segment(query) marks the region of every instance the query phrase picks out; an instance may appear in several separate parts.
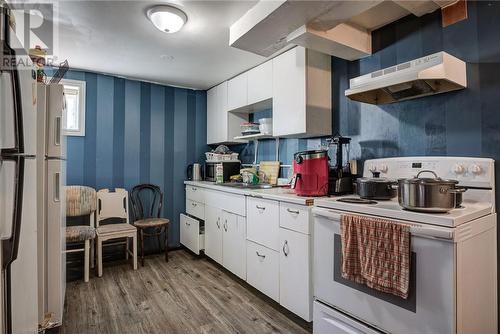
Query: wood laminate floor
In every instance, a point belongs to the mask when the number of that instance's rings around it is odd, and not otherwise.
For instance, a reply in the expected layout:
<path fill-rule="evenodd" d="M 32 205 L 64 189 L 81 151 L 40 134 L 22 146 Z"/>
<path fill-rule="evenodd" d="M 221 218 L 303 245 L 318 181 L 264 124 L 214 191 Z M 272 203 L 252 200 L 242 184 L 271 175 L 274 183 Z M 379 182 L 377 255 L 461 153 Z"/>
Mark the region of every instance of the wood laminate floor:
<path fill-rule="evenodd" d="M 67 283 L 65 312 L 63 326 L 59 328 L 58 333 L 217 333 L 311 333 L 310 325 L 290 313 L 268 298 L 208 259 L 196 256 L 184 250 L 169 252 L 170 261 L 166 263 L 163 255 L 147 256 L 145 266 L 133 271 L 129 263 L 105 264 L 103 278 L 92 277 L 89 283 L 78 281 Z"/>

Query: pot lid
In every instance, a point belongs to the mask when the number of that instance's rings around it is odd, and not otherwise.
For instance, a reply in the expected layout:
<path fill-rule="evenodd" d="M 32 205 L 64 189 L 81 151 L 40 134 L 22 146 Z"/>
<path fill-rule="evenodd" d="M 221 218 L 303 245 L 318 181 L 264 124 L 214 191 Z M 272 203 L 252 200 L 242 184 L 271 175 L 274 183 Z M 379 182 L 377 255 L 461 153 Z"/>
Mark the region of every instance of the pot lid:
<path fill-rule="evenodd" d="M 400 179 L 400 180 L 408 183 L 417 184 L 452 184 L 454 185 L 459 183 L 459 181 L 450 179 L 443 179 L 439 177 L 438 177 L 436 173 L 430 170 L 423 170 L 418 173 L 416 177 L 409 179 L 411 178 L 405 179 Z M 430 173 L 434 175 L 434 178 L 426 177 L 421 177 L 419 176 L 424 173 Z"/>
<path fill-rule="evenodd" d="M 359 181 L 361 183 L 383 183 L 388 184 L 386 183 L 393 184 L 397 183 L 396 180 L 395 180 L 387 178 L 373 177 L 364 177 L 362 178 L 358 178 L 357 181 Z"/>

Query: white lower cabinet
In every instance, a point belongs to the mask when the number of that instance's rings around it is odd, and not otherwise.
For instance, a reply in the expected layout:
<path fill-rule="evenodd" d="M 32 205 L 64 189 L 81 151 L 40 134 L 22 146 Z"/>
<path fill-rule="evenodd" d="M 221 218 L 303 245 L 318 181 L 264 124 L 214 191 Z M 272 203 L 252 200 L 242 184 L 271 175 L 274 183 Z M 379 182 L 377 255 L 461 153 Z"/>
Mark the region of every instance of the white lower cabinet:
<path fill-rule="evenodd" d="M 279 202 L 277 201 L 257 198 L 247 197 L 247 216 L 248 220 L 247 239 L 272 249 L 278 251 L 279 247 L 279 217 L 280 215 Z"/>
<path fill-rule="evenodd" d="M 310 245 L 310 236 L 283 228 L 280 228 L 280 243 L 281 247 L 279 259 L 279 274 L 280 304 L 291 311 L 308 321 L 312 321 L 312 293 L 310 256 L 311 258 Z"/>
<path fill-rule="evenodd" d="M 223 266 L 237 276 L 245 280 L 246 278 L 246 249 L 245 245 L 246 235 L 246 218 L 229 212 L 224 211 L 222 212 L 223 226 L 222 249 L 223 261 Z"/>
<path fill-rule="evenodd" d="M 246 237 L 246 218 L 224 210 L 210 206 L 206 206 L 205 213 L 206 218 L 205 225 L 205 254 L 242 279 L 246 279 L 246 247 L 245 243 Z"/>
<path fill-rule="evenodd" d="M 279 252 L 273 250 L 253 242 L 247 240 L 247 282 L 260 291 L 278 302 L 280 297 L 279 276 Z"/>
<path fill-rule="evenodd" d="M 220 264 L 222 264 L 222 235 L 221 214 L 221 210 L 217 208 L 210 206 L 206 206 L 205 209 L 205 254 Z"/>
<path fill-rule="evenodd" d="M 193 252 L 199 255 L 200 251 L 204 249 L 204 238 L 203 231 L 200 225 L 200 221 L 196 219 L 180 213 L 180 243 Z"/>

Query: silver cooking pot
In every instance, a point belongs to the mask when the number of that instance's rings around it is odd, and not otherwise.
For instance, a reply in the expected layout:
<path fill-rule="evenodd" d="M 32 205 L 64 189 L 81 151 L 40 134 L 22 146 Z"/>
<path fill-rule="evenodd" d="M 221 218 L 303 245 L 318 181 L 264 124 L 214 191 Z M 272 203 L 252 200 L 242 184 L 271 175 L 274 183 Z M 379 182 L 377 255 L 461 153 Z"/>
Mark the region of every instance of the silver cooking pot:
<path fill-rule="evenodd" d="M 468 189 L 461 187 L 457 187 L 458 181 L 454 180 L 442 179 L 437 176 L 435 172 L 428 170 L 421 170 L 414 179 L 398 179 L 398 199 L 400 206 L 408 210 L 424 212 L 439 212 L 444 213 L 449 211 L 457 206 L 461 200 L 461 194 Z M 420 178 L 421 173 L 432 173 L 435 178 Z"/>

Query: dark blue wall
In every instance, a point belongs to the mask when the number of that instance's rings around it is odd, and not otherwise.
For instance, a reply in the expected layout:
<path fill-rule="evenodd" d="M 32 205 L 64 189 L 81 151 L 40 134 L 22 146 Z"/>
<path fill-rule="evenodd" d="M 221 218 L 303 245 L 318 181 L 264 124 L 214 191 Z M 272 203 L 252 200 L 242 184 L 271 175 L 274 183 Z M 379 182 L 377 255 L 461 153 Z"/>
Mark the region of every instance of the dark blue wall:
<path fill-rule="evenodd" d="M 492 1 L 472 2 L 468 1 L 469 19 L 442 29 L 440 11 L 418 18 L 411 15 L 372 33 L 374 54 L 359 61 L 351 62 L 332 57 L 333 130 L 353 138 L 350 157 L 361 160 L 392 156 L 427 155 L 472 156 L 490 157 L 500 161 L 500 2 Z M 445 51 L 467 62 L 467 75 L 468 87 L 464 90 L 382 106 L 369 105 L 349 100 L 343 95 L 351 78 L 439 51 Z M 317 141 L 309 140 L 283 139 L 280 147 L 292 150 L 316 146 Z M 258 155 L 263 159 L 274 159 L 274 142 L 265 140 L 260 147 L 263 153 Z M 254 159 L 249 153 L 243 155 L 247 162 Z M 290 156 L 281 156 L 285 162 L 290 162 Z M 254 152 L 250 144 L 244 152 Z M 499 167 L 496 175 L 500 175 Z"/>
<path fill-rule="evenodd" d="M 184 185 L 186 165 L 203 158 L 206 150 L 206 92 L 189 90 L 130 80 L 88 72 L 69 71 L 65 78 L 86 81 L 86 130 L 85 137 L 68 137 L 67 185 L 87 185 L 97 189 L 123 187 L 129 190 L 135 185 L 141 183 L 151 183 L 159 185 L 164 193 L 164 203 L 163 216 L 173 221 L 170 229 L 169 242 L 170 246 L 179 246 L 179 214 L 185 211 Z"/>

